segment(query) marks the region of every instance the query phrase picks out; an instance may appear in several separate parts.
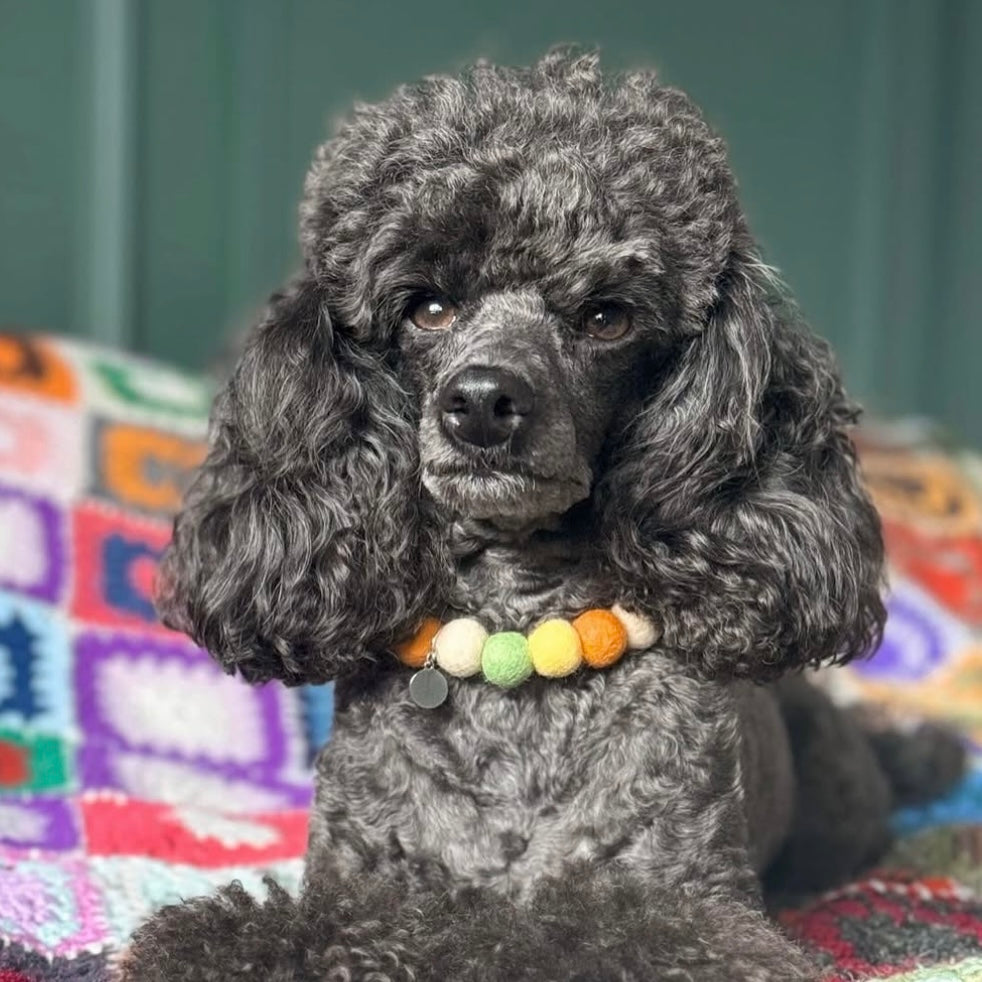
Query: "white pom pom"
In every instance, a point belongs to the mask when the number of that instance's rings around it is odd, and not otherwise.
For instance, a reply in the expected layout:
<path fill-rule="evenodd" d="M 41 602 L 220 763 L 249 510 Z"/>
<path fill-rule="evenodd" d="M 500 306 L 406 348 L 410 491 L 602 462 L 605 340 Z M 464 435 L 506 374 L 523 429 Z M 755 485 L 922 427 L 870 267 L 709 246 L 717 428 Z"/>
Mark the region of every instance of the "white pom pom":
<path fill-rule="evenodd" d="M 436 661 L 440 668 L 453 677 L 464 678 L 476 674 L 481 668 L 481 655 L 488 633 L 480 623 L 470 618 L 459 618 L 448 622 L 438 632 L 433 643 Z"/>
<path fill-rule="evenodd" d="M 627 633 L 629 649 L 641 649 L 650 647 L 658 640 L 661 634 L 660 626 L 653 620 L 645 616 L 627 611 L 620 604 L 615 604 L 610 610 L 623 625 Z"/>

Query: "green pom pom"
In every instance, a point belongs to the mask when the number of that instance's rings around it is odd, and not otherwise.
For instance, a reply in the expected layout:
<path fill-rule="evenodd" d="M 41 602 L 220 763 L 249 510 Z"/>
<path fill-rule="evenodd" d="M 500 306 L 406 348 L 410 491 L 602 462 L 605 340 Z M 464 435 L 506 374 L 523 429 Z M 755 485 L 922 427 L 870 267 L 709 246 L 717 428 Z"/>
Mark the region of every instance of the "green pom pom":
<path fill-rule="evenodd" d="M 532 674 L 533 666 L 526 637 L 516 632 L 504 632 L 491 635 L 485 643 L 482 652 L 482 669 L 485 677 L 489 682 L 505 688 L 510 688 L 521 684 Z"/>

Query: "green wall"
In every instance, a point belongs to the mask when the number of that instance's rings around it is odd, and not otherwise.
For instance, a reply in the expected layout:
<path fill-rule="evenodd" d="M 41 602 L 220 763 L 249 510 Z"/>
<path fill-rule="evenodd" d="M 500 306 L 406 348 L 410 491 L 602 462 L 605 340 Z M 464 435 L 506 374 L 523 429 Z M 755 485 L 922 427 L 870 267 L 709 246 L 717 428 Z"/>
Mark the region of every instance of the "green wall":
<path fill-rule="evenodd" d="M 694 95 L 728 139 L 747 207 L 770 262 L 782 269 L 814 326 L 836 344 L 853 388 L 874 408 L 931 413 L 982 444 L 982 319 L 977 298 L 982 245 L 982 35 L 982 0 L 646 0 L 608 5 L 578 0 L 471 5 L 455 0 L 391 3 L 326 0 L 0 0 L 0 319 L 27 328 L 44 327 L 101 339 L 201 365 L 295 263 L 295 202 L 311 150 L 353 98 L 380 98 L 398 82 L 482 56 L 527 62 L 557 40 L 598 44 L 613 67 L 651 64 Z"/>

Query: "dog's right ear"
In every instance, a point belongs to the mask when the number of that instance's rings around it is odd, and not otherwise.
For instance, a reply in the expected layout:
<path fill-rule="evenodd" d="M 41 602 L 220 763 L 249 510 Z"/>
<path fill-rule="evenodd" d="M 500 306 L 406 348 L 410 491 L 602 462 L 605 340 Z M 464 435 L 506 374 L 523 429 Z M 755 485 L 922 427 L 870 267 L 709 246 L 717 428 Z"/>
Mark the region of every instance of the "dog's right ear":
<path fill-rule="evenodd" d="M 409 401 L 383 356 L 333 324 L 319 286 L 307 276 L 273 297 L 212 412 L 209 451 L 175 522 L 173 541 L 162 562 L 157 601 L 165 623 L 192 636 L 230 671 L 238 670 L 249 682 L 280 678 L 289 684 L 326 681 L 409 633 L 433 606 L 440 552 L 420 499 L 416 429 Z"/>

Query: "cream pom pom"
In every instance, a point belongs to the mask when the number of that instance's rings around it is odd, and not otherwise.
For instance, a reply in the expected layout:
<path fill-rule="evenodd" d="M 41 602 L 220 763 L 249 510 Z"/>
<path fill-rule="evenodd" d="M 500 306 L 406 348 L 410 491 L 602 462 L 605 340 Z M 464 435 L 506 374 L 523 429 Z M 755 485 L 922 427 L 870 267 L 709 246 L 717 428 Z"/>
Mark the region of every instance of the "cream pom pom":
<path fill-rule="evenodd" d="M 441 628 L 434 639 L 433 646 L 436 662 L 447 674 L 460 678 L 472 676 L 481 670 L 483 648 L 488 636 L 487 632 L 479 622 L 470 618 L 459 618 L 450 621 Z"/>
<path fill-rule="evenodd" d="M 628 611 L 619 604 L 614 604 L 610 611 L 618 618 L 626 630 L 628 638 L 628 646 L 632 649 L 641 649 L 651 647 L 661 636 L 660 626 L 653 620 L 645 616 Z"/>

